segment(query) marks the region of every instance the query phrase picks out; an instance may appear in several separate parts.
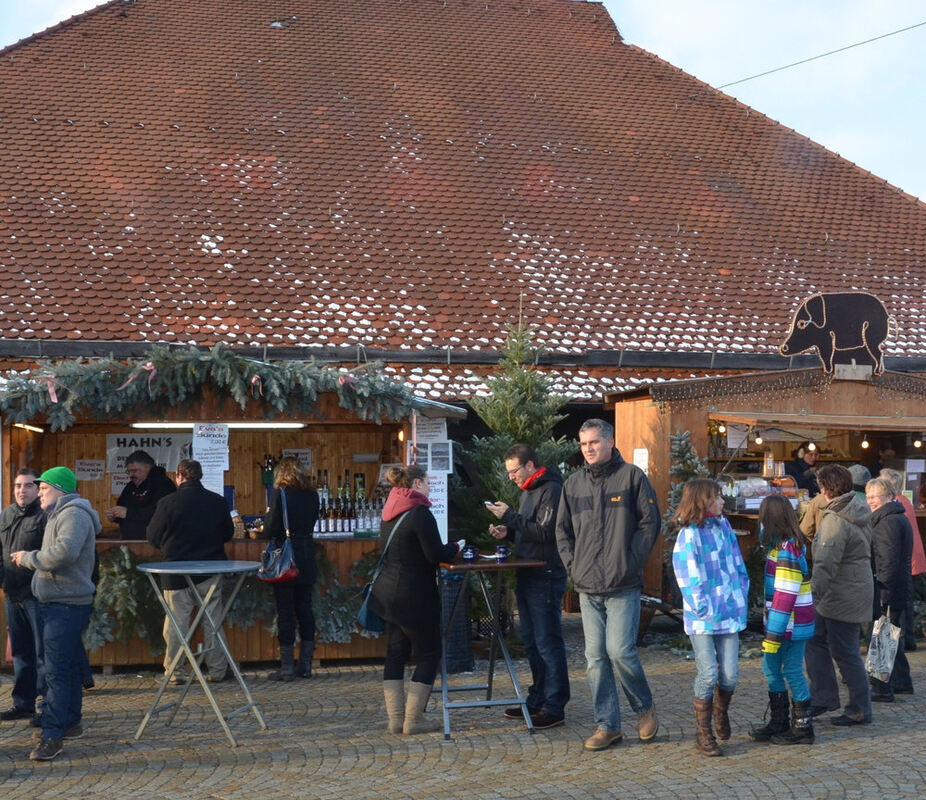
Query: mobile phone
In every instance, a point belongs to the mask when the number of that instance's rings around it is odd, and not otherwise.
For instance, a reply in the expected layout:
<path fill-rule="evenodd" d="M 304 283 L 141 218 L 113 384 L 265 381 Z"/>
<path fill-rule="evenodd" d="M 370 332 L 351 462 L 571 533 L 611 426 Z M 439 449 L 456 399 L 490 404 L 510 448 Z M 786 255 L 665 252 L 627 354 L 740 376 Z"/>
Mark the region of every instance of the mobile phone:
<path fill-rule="evenodd" d="M 486 506 L 490 506 L 495 505 L 495 501 L 485 500 L 484 503 Z"/>

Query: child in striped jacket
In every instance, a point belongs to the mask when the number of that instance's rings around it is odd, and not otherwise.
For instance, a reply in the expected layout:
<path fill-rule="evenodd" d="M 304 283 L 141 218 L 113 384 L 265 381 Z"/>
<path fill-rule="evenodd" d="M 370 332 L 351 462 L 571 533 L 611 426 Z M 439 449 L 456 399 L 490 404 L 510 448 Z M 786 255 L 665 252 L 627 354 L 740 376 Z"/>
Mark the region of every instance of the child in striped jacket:
<path fill-rule="evenodd" d="M 811 744 L 814 740 L 810 703 L 810 691 L 803 669 L 805 646 L 814 633 L 814 614 L 809 571 L 806 558 L 807 538 L 801 529 L 789 500 L 783 496 L 773 495 L 764 499 L 759 510 L 760 537 L 770 543 L 765 572 L 765 636 L 762 644 L 764 673 L 768 682 L 770 719 L 765 725 L 753 729 L 749 735 L 756 741 L 770 741 L 775 744 Z M 788 686 L 791 690 L 792 712 L 789 723 Z"/>

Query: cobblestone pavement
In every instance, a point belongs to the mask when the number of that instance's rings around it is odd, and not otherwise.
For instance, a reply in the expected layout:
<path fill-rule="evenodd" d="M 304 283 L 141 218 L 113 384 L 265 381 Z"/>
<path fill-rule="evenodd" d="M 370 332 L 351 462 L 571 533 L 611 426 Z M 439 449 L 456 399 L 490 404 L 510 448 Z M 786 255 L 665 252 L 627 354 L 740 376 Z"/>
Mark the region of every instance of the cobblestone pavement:
<path fill-rule="evenodd" d="M 408 737 L 387 735 L 378 665 L 321 667 L 312 680 L 281 684 L 265 680 L 266 671 L 245 670 L 246 679 L 271 728 L 261 732 L 252 714 L 236 716 L 230 723 L 241 744 L 231 749 L 200 690 L 193 690 L 170 728 L 162 719 L 152 721 L 139 743 L 133 734 L 156 690 L 153 673 L 96 677 L 98 688 L 85 696 L 84 738 L 65 743 L 64 752 L 52 763 L 34 764 L 28 760 L 30 730 L 24 722 L 0 723 L 0 773 L 4 798 L 217 798 L 415 798 L 661 798 L 918 798 L 926 795 L 926 647 L 909 654 L 915 683 L 922 693 L 875 707 L 875 721 L 869 726 L 838 728 L 818 719 L 815 745 L 788 747 L 755 744 L 746 735 L 750 724 L 761 720 L 767 694 L 758 659 L 741 659 L 740 685 L 731 707 L 733 734 L 722 758 L 705 759 L 695 751 L 691 691 L 695 665 L 677 653 L 651 645 L 640 652 L 654 692 L 661 725 L 656 741 L 644 745 L 637 740 L 633 716 L 623 704 L 625 742 L 602 753 L 585 753 L 581 746 L 594 727 L 584 669 L 579 615 L 566 615 L 573 697 L 567 708 L 567 725 L 532 735 L 494 709 L 460 709 L 452 712 L 453 740 L 445 743 L 440 733 Z M 238 686 L 227 683 L 216 686 L 220 704 L 227 709 L 241 702 Z M 11 678 L 2 676 L 0 707 L 7 708 Z M 497 676 L 497 692 L 508 693 L 508 677 Z M 517 662 L 523 681 L 529 676 L 525 660 Z M 473 676 L 455 676 L 450 682 L 474 682 Z"/>

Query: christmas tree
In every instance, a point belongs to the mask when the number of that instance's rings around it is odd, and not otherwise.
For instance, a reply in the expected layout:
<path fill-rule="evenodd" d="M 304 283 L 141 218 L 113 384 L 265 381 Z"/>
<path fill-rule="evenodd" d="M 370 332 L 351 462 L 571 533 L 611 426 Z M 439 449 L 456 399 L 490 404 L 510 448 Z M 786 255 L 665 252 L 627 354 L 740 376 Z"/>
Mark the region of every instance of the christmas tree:
<path fill-rule="evenodd" d="M 676 434 L 670 434 L 670 467 L 669 472 L 671 479 L 667 510 L 663 520 L 663 527 L 667 548 L 668 559 L 670 560 L 675 537 L 679 531 L 674 519 L 682 493 L 684 484 L 690 479 L 710 476 L 704 459 L 699 458 L 691 440 L 690 432 L 676 430 Z"/>

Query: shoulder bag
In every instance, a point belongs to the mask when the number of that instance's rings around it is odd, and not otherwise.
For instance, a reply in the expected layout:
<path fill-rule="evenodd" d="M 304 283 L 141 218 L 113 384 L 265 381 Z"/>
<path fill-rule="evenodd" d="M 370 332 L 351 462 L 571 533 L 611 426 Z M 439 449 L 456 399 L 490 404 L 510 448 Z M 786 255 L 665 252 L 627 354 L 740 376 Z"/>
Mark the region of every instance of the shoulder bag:
<path fill-rule="evenodd" d="M 269 541 L 261 556 L 261 565 L 257 573 L 258 580 L 268 583 L 284 583 L 292 581 L 299 575 L 299 571 L 295 564 L 289 523 L 285 489 L 281 489 L 280 497 L 282 505 L 285 536 L 280 546 L 275 546 L 273 541 Z"/>
<path fill-rule="evenodd" d="M 362 629 L 374 633 L 381 633 L 385 631 L 385 621 L 369 607 L 369 601 L 374 583 L 382 571 L 387 551 L 394 535 L 409 512 L 405 511 L 391 531 L 371 579 L 363 588 L 361 593 L 362 597 L 361 605 L 357 615 L 357 622 Z"/>

